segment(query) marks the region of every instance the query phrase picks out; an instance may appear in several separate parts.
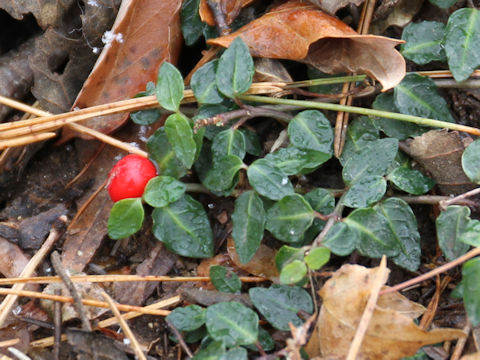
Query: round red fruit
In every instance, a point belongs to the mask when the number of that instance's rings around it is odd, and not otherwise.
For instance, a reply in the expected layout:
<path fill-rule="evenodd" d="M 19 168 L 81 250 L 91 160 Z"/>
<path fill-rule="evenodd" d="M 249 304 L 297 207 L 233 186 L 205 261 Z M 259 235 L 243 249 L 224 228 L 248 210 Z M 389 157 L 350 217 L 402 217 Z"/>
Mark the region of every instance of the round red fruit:
<path fill-rule="evenodd" d="M 107 188 L 112 201 L 116 202 L 123 199 L 141 197 L 143 194 L 145 187 L 149 180 L 157 175 L 155 165 L 150 160 L 138 155 L 131 154 L 126 156 L 117 162 L 109 173 Z"/>

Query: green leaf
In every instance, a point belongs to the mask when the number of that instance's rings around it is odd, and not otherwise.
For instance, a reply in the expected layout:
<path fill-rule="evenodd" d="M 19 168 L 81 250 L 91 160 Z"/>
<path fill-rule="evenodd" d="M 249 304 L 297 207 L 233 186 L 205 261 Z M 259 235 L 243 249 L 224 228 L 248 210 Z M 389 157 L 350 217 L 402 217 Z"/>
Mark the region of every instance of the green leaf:
<path fill-rule="evenodd" d="M 240 130 L 244 136 L 245 140 L 246 148 L 246 152 L 249 154 L 256 156 L 260 156 L 262 151 L 262 148 L 261 148 L 259 136 L 253 131 L 248 129 L 242 128 Z"/>
<path fill-rule="evenodd" d="M 358 153 L 363 147 L 367 146 L 369 142 L 374 141 L 379 139 L 379 132 L 373 125 L 371 119 L 365 116 L 363 116 L 356 119 L 351 123 L 349 125 L 347 129 L 346 138 L 345 144 L 341 155 L 339 159 L 343 166 L 353 154 Z M 400 123 L 398 120 L 396 123 Z"/>
<path fill-rule="evenodd" d="M 372 176 L 366 176 L 359 179 L 358 181 L 354 182 L 344 195 L 343 201 L 346 206 L 353 208 L 363 208 L 368 206 L 378 201 L 382 198 L 385 193 L 386 189 L 386 181 L 383 177 L 378 175 Z"/>
<path fill-rule="evenodd" d="M 397 241 L 397 245 L 400 249 L 399 254 L 392 258 L 395 263 L 400 266 L 411 271 L 416 271 L 420 264 L 421 247 L 420 246 L 420 235 L 418 231 L 416 218 L 413 212 L 407 203 L 400 199 L 391 197 L 385 200 L 373 207 L 386 218 L 389 226 L 393 233 Z"/>
<path fill-rule="evenodd" d="M 272 326 L 279 330 L 290 331 L 288 324 L 290 321 L 295 327 L 302 326 L 303 322 L 296 314 L 301 310 L 311 314 L 313 311 L 313 303 L 309 293 L 305 290 L 297 286 L 273 285 L 270 288 L 264 288 L 256 287 L 249 290 L 250 297 L 253 304 Z"/>
<path fill-rule="evenodd" d="M 207 215 L 201 204 L 186 194 L 183 198 L 162 208 L 155 208 L 152 214 L 153 222 L 153 232 L 156 238 L 164 243 L 167 249 L 182 256 L 197 258 L 207 258 L 213 256 L 213 235 Z"/>
<path fill-rule="evenodd" d="M 206 326 L 203 326 L 195 330 L 184 332 L 184 338 L 185 342 L 190 343 L 196 343 L 207 336 Z"/>
<path fill-rule="evenodd" d="M 332 155 L 321 152 L 310 150 L 303 150 L 293 146 L 290 146 L 286 148 L 282 148 L 272 153 L 267 154 L 264 158 L 282 170 L 285 174 L 290 175 L 298 174 L 303 170 L 316 168 L 331 158 Z"/>
<path fill-rule="evenodd" d="M 262 201 L 256 192 L 252 191 L 247 191 L 243 193 L 236 199 L 234 211 L 232 215 L 233 229 L 232 234 L 235 244 L 235 249 L 239 257 L 240 263 L 246 263 L 250 261 L 258 249 L 264 234 L 265 220 L 265 212 Z"/>
<path fill-rule="evenodd" d="M 187 169 L 177 157 L 167 138 L 164 127 L 161 127 L 150 137 L 147 143 L 147 147 L 149 155 L 156 162 L 158 166 L 159 173 L 166 176 L 170 176 L 175 178 L 179 178 L 185 175 L 187 171 Z"/>
<path fill-rule="evenodd" d="M 211 341 L 209 344 L 204 347 L 201 348 L 191 359 L 192 360 L 220 360 L 223 355 L 225 352 L 225 344 L 221 341 Z"/>
<path fill-rule="evenodd" d="M 276 254 L 275 259 L 275 263 L 278 270 L 280 271 L 288 264 L 296 260 L 304 260 L 304 248 L 298 248 L 292 247 L 285 245 L 283 245 Z"/>
<path fill-rule="evenodd" d="M 198 110 L 197 115 L 193 117 L 194 122 L 198 122 L 200 120 L 207 119 L 216 115 L 229 111 L 228 107 L 222 104 L 205 104 L 199 106 Z M 208 140 L 212 140 L 216 134 L 228 128 L 225 126 L 209 125 L 205 127 L 205 136 Z"/>
<path fill-rule="evenodd" d="M 404 57 L 418 64 L 426 64 L 432 61 L 446 61 L 446 55 L 443 46 L 443 42 L 446 27 L 443 23 L 432 21 L 423 21 L 419 23 L 410 23 L 404 28 L 401 39 L 407 42 L 401 45 L 401 52 Z"/>
<path fill-rule="evenodd" d="M 214 159 L 218 159 L 228 155 L 235 155 L 242 159 L 245 157 L 246 151 L 246 143 L 245 138 L 242 132 L 238 130 L 231 129 L 227 129 L 222 131 L 216 135 L 213 139 L 212 146 L 212 154 Z"/>
<path fill-rule="evenodd" d="M 366 208 L 353 211 L 344 221 L 352 230 L 356 231 L 358 238 L 356 242 L 357 249 L 362 255 L 374 258 L 379 258 L 385 255 L 389 257 L 397 256 L 401 250 L 400 245 L 387 219 L 382 214 L 371 208 Z"/>
<path fill-rule="evenodd" d="M 280 282 L 283 284 L 295 284 L 299 282 L 304 278 L 307 273 L 307 267 L 304 261 L 298 260 L 294 260 L 283 267 L 280 273 Z"/>
<path fill-rule="evenodd" d="M 228 191 L 232 186 L 236 185 L 236 180 L 238 171 L 243 167 L 243 163 L 241 159 L 237 156 L 233 155 L 228 155 L 214 161 L 211 169 L 207 172 L 205 177 L 202 181 L 202 184 L 210 190 L 216 192 Z"/>
<path fill-rule="evenodd" d="M 255 161 L 248 167 L 247 174 L 250 185 L 261 195 L 273 200 L 279 200 L 285 196 L 290 195 L 294 193 L 293 186 L 288 177 L 285 173 L 273 164 L 264 159 L 259 159 Z"/>
<path fill-rule="evenodd" d="M 209 272 L 210 279 L 212 283 L 218 291 L 226 293 L 236 293 L 240 291 L 242 284 L 240 280 L 236 274 L 230 270 L 222 266 L 215 265 L 210 267 Z"/>
<path fill-rule="evenodd" d="M 174 202 L 178 200 L 182 197 L 185 192 L 186 188 L 185 184 L 179 181 L 172 177 L 168 176 L 159 176 L 152 178 L 147 184 L 143 196 L 144 201 L 148 204 L 153 207 L 161 207 L 165 206 L 170 203 Z"/>
<path fill-rule="evenodd" d="M 116 240 L 126 238 L 140 230 L 144 219 L 144 210 L 142 205 L 141 198 L 131 198 L 118 201 L 114 204 L 110 212 L 107 228 L 109 237 Z"/>
<path fill-rule="evenodd" d="M 398 139 L 387 138 L 369 142 L 369 144 L 349 159 L 345 165 L 342 172 L 343 179 L 346 184 L 351 184 L 364 177 L 376 175 L 383 176 L 395 158 L 398 150 Z"/>
<path fill-rule="evenodd" d="M 428 118 L 454 123 L 455 121 L 448 108 L 446 101 L 438 94 L 436 86 L 432 79 L 415 74 L 408 74 L 399 85 L 394 88 L 394 102 L 396 106 L 401 113 Z"/>
<path fill-rule="evenodd" d="M 190 168 L 192 166 L 195 159 L 196 151 L 196 143 L 193 137 L 193 131 L 190 125 L 190 120 L 183 115 L 178 113 L 170 114 L 165 123 L 165 131 L 170 144 L 174 150 L 177 157 L 183 164 L 186 168 Z"/>
<path fill-rule="evenodd" d="M 480 184 L 480 140 L 476 140 L 469 145 L 465 150 L 462 155 L 462 166 L 463 170 L 467 176 L 471 181 L 475 183 Z"/>
<path fill-rule="evenodd" d="M 206 309 L 201 307 L 197 305 L 190 305 L 188 306 L 175 308 L 166 318 L 180 332 L 185 331 L 192 331 L 198 329 L 205 324 L 205 319 Z"/>
<path fill-rule="evenodd" d="M 430 2 L 431 3 L 443 9 L 446 9 L 456 4 L 457 0 L 429 0 Z"/>
<path fill-rule="evenodd" d="M 206 324 L 209 335 L 214 339 L 223 342 L 228 347 L 240 345 L 254 344 L 257 340 L 258 334 L 258 316 L 254 311 L 239 303 L 235 302 L 222 302 L 208 307 L 206 315 Z"/>
<path fill-rule="evenodd" d="M 414 195 L 421 195 L 426 193 L 436 184 L 433 180 L 426 176 L 418 170 L 414 170 L 407 166 L 400 166 L 393 170 L 386 178 L 393 183 L 397 187 L 401 190 Z"/>
<path fill-rule="evenodd" d="M 216 69 L 218 60 L 214 60 L 207 63 L 198 69 L 193 75 L 191 79 L 191 87 L 196 98 L 199 104 L 220 104 L 225 99 L 219 92 L 216 83 Z"/>
<path fill-rule="evenodd" d="M 330 259 L 330 250 L 327 248 L 322 247 L 318 247 L 309 251 L 309 252 L 305 257 L 305 263 L 307 264 L 309 268 L 313 270 L 317 270 L 324 266 L 326 264 L 327 264 Z"/>
<path fill-rule="evenodd" d="M 326 118 L 319 110 L 306 110 L 296 115 L 289 123 L 288 128 L 288 132 L 291 144 L 300 149 L 318 151 L 331 156 L 333 151 L 332 147 L 333 143 L 333 131 L 329 121 Z"/>
<path fill-rule="evenodd" d="M 461 8 L 450 15 L 447 25 L 446 30 L 445 42 L 444 46 L 448 61 L 449 68 L 457 82 L 466 80 L 470 75 L 480 64 L 480 50 L 478 46 L 480 39 L 480 10 L 469 8 Z"/>
<path fill-rule="evenodd" d="M 220 92 L 227 97 L 232 98 L 245 92 L 250 88 L 255 70 L 253 60 L 247 46 L 240 37 L 236 37 L 225 52 L 221 56 L 218 63 L 216 80 L 217 86 Z"/>
<path fill-rule="evenodd" d="M 343 222 L 338 222 L 329 230 L 322 244 L 324 246 L 331 250 L 331 252 L 337 255 L 342 256 L 346 256 L 352 253 L 355 249 L 359 240 L 359 234 L 354 228 L 349 226 Z"/>
<path fill-rule="evenodd" d="M 284 197 L 276 203 L 267 211 L 266 222 L 265 227 L 278 239 L 287 242 L 296 242 L 302 239 L 304 233 L 312 223 L 314 217 L 313 210 L 307 201 L 300 194 L 293 194 Z"/>
<path fill-rule="evenodd" d="M 132 112 L 130 113 L 130 117 L 132 121 L 136 124 L 141 125 L 150 125 L 156 122 L 161 116 L 161 112 L 156 109 L 146 109 L 148 110 L 143 110 Z"/>
<path fill-rule="evenodd" d="M 473 326 L 478 326 L 480 323 L 480 258 L 476 257 L 476 258 L 470 260 L 465 263 L 462 268 L 462 282 L 464 287 L 463 292 L 464 303 L 465 309 L 471 322 Z"/>
<path fill-rule="evenodd" d="M 157 100 L 164 109 L 174 112 L 178 111 L 179 107 L 184 95 L 184 85 L 182 75 L 176 67 L 165 61 L 161 65 L 158 73 L 156 91 Z"/>
<path fill-rule="evenodd" d="M 339 83 L 331 84 L 319 85 L 309 86 L 309 91 L 322 94 L 337 94 L 342 92 L 342 88 L 343 84 Z M 346 74 L 334 74 L 330 75 L 323 72 L 313 67 L 309 66 L 307 68 L 307 74 L 309 79 L 323 79 L 332 78 L 340 76 L 344 76 Z"/>
<path fill-rule="evenodd" d="M 480 221 L 478 220 L 469 220 L 466 226 L 460 236 L 459 240 L 464 243 L 476 247 L 480 247 Z"/>
<path fill-rule="evenodd" d="M 239 347 L 231 349 L 221 356 L 220 360 L 247 360 L 247 352 L 246 348 Z"/>
<path fill-rule="evenodd" d="M 323 215 L 331 214 L 334 210 L 335 204 L 335 199 L 331 192 L 326 189 L 318 188 L 307 193 L 304 197 L 315 211 Z M 306 232 L 304 238 L 304 243 L 311 243 L 314 239 L 320 232 L 324 228 L 326 221 L 316 218 L 315 218 L 312 225 Z"/>
<path fill-rule="evenodd" d="M 199 12 L 199 8 L 200 0 L 184 0 L 182 3 L 181 14 L 181 25 L 183 37 L 187 46 L 191 46 L 201 37 L 204 26 L 200 18 Z"/>
<path fill-rule="evenodd" d="M 451 261 L 464 254 L 468 251 L 469 245 L 459 240 L 466 229 L 469 222 L 470 209 L 465 206 L 459 206 L 455 205 L 453 206 L 448 206 L 446 210 L 441 213 L 436 220 L 436 226 L 438 242 L 441 249 L 448 260 Z"/>
<path fill-rule="evenodd" d="M 274 349 L 275 345 L 274 341 L 271 336 L 269 332 L 262 327 L 259 327 L 258 340 L 264 351 L 270 351 Z M 258 348 L 254 345 L 246 345 L 245 347 L 252 351 L 258 352 Z"/>

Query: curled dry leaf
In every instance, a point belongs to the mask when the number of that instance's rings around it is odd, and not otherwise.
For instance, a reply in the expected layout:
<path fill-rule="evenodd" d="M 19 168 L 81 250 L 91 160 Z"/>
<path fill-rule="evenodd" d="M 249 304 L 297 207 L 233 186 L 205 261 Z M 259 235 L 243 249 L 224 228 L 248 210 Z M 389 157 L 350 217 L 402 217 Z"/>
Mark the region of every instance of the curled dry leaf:
<path fill-rule="evenodd" d="M 371 33 L 378 34 L 382 33 L 390 26 L 397 26 L 402 28 L 412 21 L 413 17 L 418 13 L 423 5 L 423 1 L 415 0 L 401 0 L 392 8 L 390 13 L 384 18 L 380 17 L 374 21 L 370 29 Z M 390 2 L 382 2 L 382 5 Z"/>
<path fill-rule="evenodd" d="M 351 4 L 351 5 L 358 6 L 364 2 L 364 0 L 307 0 L 311 3 L 316 5 L 322 10 L 332 15 L 334 15 L 338 10 Z"/>
<path fill-rule="evenodd" d="M 221 11 L 225 17 L 226 24 L 229 26 L 238 15 L 241 9 L 254 1 L 252 0 L 215 0 L 211 3 L 216 3 Z M 201 20 L 211 26 L 215 26 L 216 24 L 215 18 L 208 3 L 208 0 L 201 0 L 199 6 L 199 13 Z"/>
<path fill-rule="evenodd" d="M 370 294 L 372 284 L 375 280 L 377 268 L 370 269 L 357 265 L 343 265 L 326 283 L 319 293 L 323 301 L 316 327 L 306 348 L 309 357 L 320 356 L 328 357 L 335 356 L 345 356 L 348 352 L 352 340 Z M 380 297 L 363 340 L 357 359 L 399 359 L 403 357 L 414 355 L 419 348 L 425 345 L 466 337 L 465 333 L 461 330 L 445 328 L 426 331 L 417 326 L 413 321 L 422 309 L 420 305 L 410 301 L 399 294 L 384 298 Z"/>
<path fill-rule="evenodd" d="M 405 61 L 402 56 L 395 48 L 401 41 L 380 36 L 370 35 L 360 35 L 341 21 L 319 10 L 314 6 L 295 0 L 284 4 L 246 25 L 230 35 L 208 40 L 208 44 L 228 47 L 235 37 L 240 36 L 249 47 L 253 56 L 300 61 L 311 65 L 326 73 L 336 73 L 343 72 L 364 73 L 376 79 L 382 84 L 384 91 L 394 87 L 401 81 L 406 72 Z"/>

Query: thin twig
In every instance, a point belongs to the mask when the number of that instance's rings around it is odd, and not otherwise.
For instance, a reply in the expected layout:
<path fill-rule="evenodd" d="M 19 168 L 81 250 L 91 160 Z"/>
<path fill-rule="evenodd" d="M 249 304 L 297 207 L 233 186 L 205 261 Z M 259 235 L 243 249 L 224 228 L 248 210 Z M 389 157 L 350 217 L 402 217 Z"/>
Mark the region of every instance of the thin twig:
<path fill-rule="evenodd" d="M 178 341 L 180 345 L 187 354 L 189 358 L 193 357 L 193 355 L 187 344 L 185 342 L 182 335 L 174 325 L 167 319 L 166 322 L 167 324 L 173 332 Z"/>
<path fill-rule="evenodd" d="M 450 360 L 459 360 L 463 352 L 466 342 L 468 338 L 468 334 L 469 334 L 472 329 L 472 324 L 468 318 L 467 317 L 467 322 L 463 329 L 462 329 L 467 335 L 467 336 L 458 339 Z"/>
<path fill-rule="evenodd" d="M 458 204 L 459 201 L 462 201 L 468 198 L 476 195 L 480 193 L 480 187 L 479 187 L 457 196 L 444 201 L 440 201 L 440 208 L 444 210 L 450 205 L 454 204 Z"/>
<path fill-rule="evenodd" d="M 59 302 L 55 302 L 53 309 L 54 314 L 53 318 L 54 322 L 54 339 L 53 356 L 54 360 L 59 360 L 60 356 L 61 337 L 62 313 L 62 304 Z M 54 295 L 61 295 L 61 289 L 55 289 Z"/>
<path fill-rule="evenodd" d="M 48 140 L 57 136 L 57 134 L 53 132 L 47 132 L 43 133 L 36 133 L 31 135 L 21 136 L 10 139 L 4 140 L 0 140 L 0 150 L 9 149 L 7 148 L 22 146 L 37 142 Z"/>

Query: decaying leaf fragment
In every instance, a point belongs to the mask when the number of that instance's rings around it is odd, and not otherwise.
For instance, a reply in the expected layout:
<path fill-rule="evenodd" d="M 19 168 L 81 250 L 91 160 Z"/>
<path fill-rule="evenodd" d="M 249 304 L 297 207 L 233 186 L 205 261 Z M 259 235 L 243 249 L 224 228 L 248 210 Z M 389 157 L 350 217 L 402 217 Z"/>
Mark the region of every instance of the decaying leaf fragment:
<path fill-rule="evenodd" d="M 319 10 L 314 6 L 298 0 L 294 0 L 275 8 L 270 12 L 246 25 L 230 35 L 208 40 L 208 44 L 226 47 L 238 36 L 248 45 L 253 56 L 300 61 L 311 65 L 326 73 L 337 73 L 342 72 L 365 73 L 380 82 L 385 90 L 392 88 L 400 82 L 406 73 L 405 62 L 402 56 L 395 48 L 401 41 L 380 36 L 370 35 L 360 35 L 341 21 Z"/>
<path fill-rule="evenodd" d="M 252 0 L 214 0 L 213 3 L 217 3 L 220 11 L 225 15 L 226 24 L 230 25 L 237 16 L 242 8 L 254 1 Z M 201 0 L 199 6 L 199 13 L 201 20 L 211 26 L 215 26 L 216 24 L 215 19 L 207 0 Z"/>
<path fill-rule="evenodd" d="M 310 2 L 316 5 L 321 9 L 326 12 L 332 15 L 334 15 L 337 11 L 338 10 L 351 4 L 352 5 L 358 6 L 364 2 L 364 0 L 307 0 Z"/>
<path fill-rule="evenodd" d="M 306 347 L 309 356 L 340 357 L 347 355 L 352 340 L 370 294 L 371 288 L 379 268 L 368 269 L 362 266 L 349 264 L 341 267 L 325 284 L 319 293 L 323 301 L 316 327 Z M 410 301 L 400 294 L 380 296 L 356 359 L 399 359 L 403 357 L 414 355 L 419 348 L 425 345 L 461 338 L 467 335 L 461 330 L 445 328 L 426 331 L 417 326 L 412 320 L 423 310 L 420 305 Z"/>

